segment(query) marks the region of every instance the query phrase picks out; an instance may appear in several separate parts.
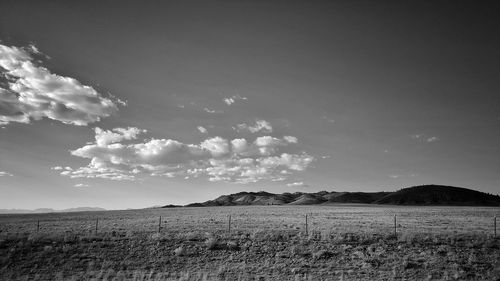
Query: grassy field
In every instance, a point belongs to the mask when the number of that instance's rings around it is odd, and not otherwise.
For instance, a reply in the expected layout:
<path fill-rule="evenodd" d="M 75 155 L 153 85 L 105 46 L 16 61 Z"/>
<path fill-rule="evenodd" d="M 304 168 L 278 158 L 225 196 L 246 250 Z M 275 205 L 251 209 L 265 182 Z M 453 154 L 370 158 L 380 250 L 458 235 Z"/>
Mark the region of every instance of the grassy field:
<path fill-rule="evenodd" d="M 500 214 L 500 208 L 474 207 L 413 207 L 358 205 L 314 206 L 260 206 L 181 208 L 71 213 L 0 215 L 0 280 L 314 280 L 500 280 L 500 240 L 493 237 L 493 217 Z M 397 235 L 394 237 L 394 215 L 397 216 Z M 228 228 L 228 215 L 231 215 L 231 233 Z M 160 215 L 162 220 L 160 233 L 158 227 Z M 308 218 L 307 234 L 305 222 L 306 213 Z"/>

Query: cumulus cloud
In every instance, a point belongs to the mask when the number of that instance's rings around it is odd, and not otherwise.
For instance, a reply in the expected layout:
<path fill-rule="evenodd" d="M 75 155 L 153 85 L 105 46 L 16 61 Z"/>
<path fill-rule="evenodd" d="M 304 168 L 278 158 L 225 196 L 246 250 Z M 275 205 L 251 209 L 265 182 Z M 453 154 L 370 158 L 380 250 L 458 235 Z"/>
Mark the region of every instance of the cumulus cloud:
<path fill-rule="evenodd" d="M 131 140 L 136 139 L 139 134 L 147 132 L 146 130 L 139 129 L 135 127 L 121 128 L 115 128 L 111 130 L 104 130 L 96 126 L 95 130 L 95 134 L 96 144 L 99 146 L 104 146 L 108 144 L 113 143 L 120 142 L 124 140 Z"/>
<path fill-rule="evenodd" d="M 414 134 L 410 136 L 412 139 L 420 142 L 424 142 L 428 143 L 435 142 L 440 140 L 439 137 L 435 136 L 429 136 L 425 134 Z"/>
<path fill-rule="evenodd" d="M 208 113 L 215 114 L 223 113 L 223 111 L 210 109 L 211 108 L 204 107 L 206 108 L 203 108 L 204 111 Z"/>
<path fill-rule="evenodd" d="M 200 147 L 204 149 L 209 151 L 213 157 L 220 157 L 225 155 L 229 153 L 229 144 L 228 140 L 222 138 L 217 136 L 217 137 L 212 138 L 204 141 L 200 144 Z"/>
<path fill-rule="evenodd" d="M 325 120 L 329 123 L 333 123 L 331 124 L 335 123 L 335 120 L 327 117 L 328 116 L 324 116 L 321 118 Z"/>
<path fill-rule="evenodd" d="M 308 185 L 303 182 L 294 182 L 292 183 L 288 183 L 287 186 L 290 187 L 307 187 Z"/>
<path fill-rule="evenodd" d="M 239 95 L 235 95 L 230 97 L 223 98 L 223 102 L 228 105 L 228 106 L 233 104 L 234 103 L 238 100 L 247 100 L 247 98 L 245 97 L 243 97 L 238 94 Z"/>
<path fill-rule="evenodd" d="M 90 159 L 90 163 L 86 166 L 76 169 L 57 167 L 52 169 L 60 171 L 62 175 L 74 178 L 102 178 L 114 180 L 135 180 L 144 175 L 172 177 L 180 176 L 186 178 L 205 176 L 211 181 L 222 181 L 240 183 L 248 183 L 264 180 L 281 181 L 294 172 L 305 170 L 315 159 L 306 153 L 297 154 L 280 151 L 295 143 L 297 138 L 290 136 L 281 139 L 268 136 L 258 137 L 252 143 L 243 138 L 230 140 L 218 136 L 207 139 L 198 144 L 187 144 L 171 139 L 153 139 L 136 143 L 125 144 L 119 141 L 132 139 L 123 137 L 113 137 L 111 142 L 108 137 L 104 142 L 100 137 L 103 131 L 95 129 L 96 141 L 70 152 L 75 156 Z M 135 132 L 142 133 L 146 131 L 133 128 L 107 131 L 112 133 L 123 132 L 121 136 L 128 135 L 124 132 Z M 137 138 L 137 134 L 128 134 L 133 135 L 133 140 Z"/>
<path fill-rule="evenodd" d="M 76 184 L 73 186 L 78 187 L 90 187 L 90 185 L 81 183 L 77 183 L 79 184 Z"/>
<path fill-rule="evenodd" d="M 434 136 L 430 137 L 429 136 L 426 140 L 426 142 L 434 142 L 439 140 L 439 138 Z"/>
<path fill-rule="evenodd" d="M 27 48 L 10 47 L 0 44 L 0 98 L 0 126 L 13 122 L 28 123 L 32 120 L 47 118 L 69 124 L 82 126 L 99 121 L 102 117 L 107 117 L 117 111 L 118 104 L 124 104 L 123 101 L 102 97 L 95 89 L 90 86 L 83 85 L 76 79 L 51 73 L 48 69 L 35 64 L 34 56 L 38 54 L 38 50 L 34 46 Z"/>
<path fill-rule="evenodd" d="M 3 171 L 0 171 L 0 177 L 5 176 L 13 176 L 13 174 Z"/>
<path fill-rule="evenodd" d="M 273 129 L 271 125 L 268 121 L 264 120 L 256 120 L 255 125 L 249 125 L 245 123 L 239 124 L 237 125 L 236 130 L 239 131 L 248 131 L 252 133 L 256 133 L 261 131 L 265 133 L 270 133 L 274 130 Z"/>
<path fill-rule="evenodd" d="M 198 126 L 197 128 L 200 132 L 204 134 L 208 133 L 208 130 L 205 128 L 201 126 Z"/>

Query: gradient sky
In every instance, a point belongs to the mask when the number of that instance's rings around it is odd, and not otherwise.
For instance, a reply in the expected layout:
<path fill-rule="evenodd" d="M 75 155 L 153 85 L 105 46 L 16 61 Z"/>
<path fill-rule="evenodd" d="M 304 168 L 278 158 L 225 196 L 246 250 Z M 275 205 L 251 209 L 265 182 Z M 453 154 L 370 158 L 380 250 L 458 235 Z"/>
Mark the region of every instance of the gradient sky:
<path fill-rule="evenodd" d="M 439 184 L 460 186 L 497 194 L 500 186 L 500 12 L 498 1 L 285 1 L 35 1 L 1 1 L 0 6 L 0 62 L 15 58 L 10 71 L 3 68 L 0 86 L 0 208 L 21 208 L 95 206 L 111 209 L 134 208 L 205 201 L 227 193 L 264 190 L 272 192 L 317 191 L 390 191 L 418 184 Z M 19 98 L 35 92 L 39 99 L 21 103 Z M 230 142 L 235 139 L 245 139 L 248 144 L 243 148 Z M 14 83 L 23 83 L 21 90 Z"/>

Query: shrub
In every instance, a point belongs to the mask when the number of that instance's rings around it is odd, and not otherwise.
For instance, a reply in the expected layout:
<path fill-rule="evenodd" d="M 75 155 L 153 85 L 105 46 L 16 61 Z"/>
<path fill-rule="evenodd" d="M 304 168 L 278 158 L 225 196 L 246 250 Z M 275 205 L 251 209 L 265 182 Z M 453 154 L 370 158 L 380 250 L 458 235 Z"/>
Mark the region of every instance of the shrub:
<path fill-rule="evenodd" d="M 189 232 L 184 235 L 184 239 L 188 241 L 197 241 L 201 240 L 201 235 L 196 232 L 190 231 L 192 232 Z"/>
<path fill-rule="evenodd" d="M 226 243 L 228 249 L 231 250 L 240 250 L 240 247 L 236 241 L 228 241 L 227 244 Z"/>
<path fill-rule="evenodd" d="M 178 256 L 185 256 L 187 252 L 185 248 L 182 246 L 179 247 L 174 250 L 175 255 Z"/>
<path fill-rule="evenodd" d="M 216 249 L 218 246 L 218 241 L 215 237 L 212 237 L 208 238 L 205 242 L 205 246 L 206 244 L 207 249 L 212 250 Z"/>

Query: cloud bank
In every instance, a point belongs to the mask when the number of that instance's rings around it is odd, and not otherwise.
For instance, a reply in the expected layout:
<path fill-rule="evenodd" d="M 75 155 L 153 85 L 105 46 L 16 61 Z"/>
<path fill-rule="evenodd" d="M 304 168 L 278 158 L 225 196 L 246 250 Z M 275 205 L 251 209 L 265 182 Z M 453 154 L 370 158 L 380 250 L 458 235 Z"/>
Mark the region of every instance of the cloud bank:
<path fill-rule="evenodd" d="M 299 154 L 283 151 L 297 143 L 297 138 L 290 136 L 279 138 L 268 136 L 261 136 L 252 141 L 248 141 L 243 138 L 230 140 L 220 137 L 208 138 L 198 144 L 187 144 L 171 139 L 151 139 L 127 144 L 122 142 L 137 139 L 138 135 L 146 131 L 136 128 L 117 128 L 106 131 L 96 127 L 95 132 L 96 136 L 94 142 L 72 151 L 72 155 L 91 160 L 88 165 L 77 169 L 57 167 L 52 168 L 63 175 L 73 178 L 101 178 L 113 180 L 135 180 L 147 175 L 151 176 L 182 177 L 187 178 L 205 176 L 211 181 L 220 181 L 238 183 L 249 183 L 263 180 L 278 181 L 284 180 L 294 172 L 305 170 L 315 159 L 311 156 L 304 152 Z"/>
<path fill-rule="evenodd" d="M 38 50 L 33 46 L 26 48 L 11 47 L 0 44 L 0 125 L 5 125 L 11 122 L 28 123 L 32 120 L 39 120 L 45 117 L 54 120 L 73 125 L 84 126 L 109 116 L 118 110 L 118 104 L 125 104 L 121 101 L 103 97 L 94 89 L 90 86 L 83 85 L 76 79 L 51 73 L 47 68 L 36 65 L 33 56 L 39 54 Z"/>

